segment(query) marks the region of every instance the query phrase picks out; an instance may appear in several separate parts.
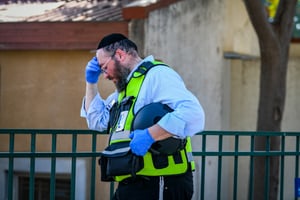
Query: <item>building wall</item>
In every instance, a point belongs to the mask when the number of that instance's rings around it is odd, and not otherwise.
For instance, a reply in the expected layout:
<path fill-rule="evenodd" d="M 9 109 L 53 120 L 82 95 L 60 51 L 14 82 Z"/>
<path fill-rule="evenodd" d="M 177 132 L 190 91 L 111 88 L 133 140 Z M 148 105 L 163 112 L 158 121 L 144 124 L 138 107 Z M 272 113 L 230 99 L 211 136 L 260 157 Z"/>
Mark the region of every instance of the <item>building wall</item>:
<path fill-rule="evenodd" d="M 256 130 L 257 112 L 258 106 L 259 84 L 260 68 L 260 64 L 259 60 L 256 59 L 252 60 L 231 60 L 231 75 L 232 79 L 231 84 L 231 128 L 233 130 Z M 299 68 L 300 58 L 291 57 L 288 64 L 287 81 L 286 95 L 286 99 L 283 118 L 282 123 L 282 131 L 300 131 L 300 124 L 298 123 L 300 119 L 300 104 L 299 106 L 300 92 L 299 88 L 300 86 L 300 82 L 298 77 L 300 77 L 300 66 Z"/>
<path fill-rule="evenodd" d="M 88 51 L 0 51 L 0 58 L 1 77 L 0 88 L 0 128 L 44 128 L 55 129 L 59 128 L 68 129 L 85 129 L 86 125 L 85 120 L 79 116 L 82 99 L 85 94 L 85 65 L 95 54 Z M 113 85 L 107 81 L 101 81 L 100 87 L 103 97 L 107 96 L 113 89 Z"/>
<path fill-rule="evenodd" d="M 223 3 L 216 1 L 203 1 L 189 0 L 187 1 L 181 1 L 168 7 L 150 13 L 149 17 L 145 25 L 145 55 L 151 54 L 167 63 L 179 73 L 185 81 L 187 88 L 191 90 L 198 98 L 202 104 L 205 110 L 207 118 L 206 123 L 206 130 L 210 129 L 221 130 L 222 95 L 221 91 L 223 79 L 222 75 L 224 70 L 221 66 L 223 65 L 222 45 L 222 39 L 219 35 L 223 26 L 220 20 L 224 14 L 224 9 L 220 9 Z"/>
<path fill-rule="evenodd" d="M 80 110 L 82 99 L 85 94 L 85 67 L 87 62 L 94 56 L 94 52 L 84 51 L 0 51 L 0 128 L 29 129 L 87 129 L 86 120 L 80 117 Z M 90 158 L 83 158 L 78 160 L 76 165 L 77 175 L 78 173 L 76 186 L 80 187 L 80 191 L 85 191 L 85 195 L 89 195 L 89 186 L 81 187 L 85 179 L 89 184 L 90 172 Z M 28 134 L 22 135 L 15 135 L 14 151 L 19 152 L 25 151 L 26 152 L 30 151 L 31 145 L 31 140 Z M 72 136 L 59 134 L 57 137 L 57 152 L 72 152 Z M 96 169 L 96 195 L 109 200 L 109 183 L 100 182 L 99 167 L 97 164 Z M 36 152 L 51 152 L 51 136 L 46 134 L 44 135 L 38 135 L 36 139 Z M 91 136 L 78 135 L 77 151 L 91 151 Z M 108 80 L 100 80 L 99 87 L 101 94 L 104 98 L 114 90 L 114 86 Z M 37 159 L 35 164 L 41 166 L 36 168 L 37 172 L 44 173 L 49 173 L 50 159 Z M 58 159 L 57 164 L 57 173 L 61 172 L 70 173 L 70 159 Z M 28 159 L 15 159 L 15 170 L 29 171 L 30 167 Z M 4 159 L 0 159 L 0 183 L 4 182 L 5 172 L 8 168 L 8 161 Z M 8 151 L 9 147 L 9 137 L 0 135 L 0 151 Z M 102 151 L 107 143 L 106 135 L 98 138 L 97 147 L 97 151 Z M 4 192 L 0 191 L 0 198 L 3 198 Z M 18 164 L 21 161 L 22 165 Z"/>

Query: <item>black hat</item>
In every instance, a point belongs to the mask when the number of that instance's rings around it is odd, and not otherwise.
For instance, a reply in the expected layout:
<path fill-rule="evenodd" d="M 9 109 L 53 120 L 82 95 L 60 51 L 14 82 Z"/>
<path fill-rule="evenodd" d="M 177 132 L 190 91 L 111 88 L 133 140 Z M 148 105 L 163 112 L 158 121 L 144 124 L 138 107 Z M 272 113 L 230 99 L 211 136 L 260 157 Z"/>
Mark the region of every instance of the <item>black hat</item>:
<path fill-rule="evenodd" d="M 117 42 L 122 41 L 120 40 L 129 39 L 123 35 L 119 33 L 113 33 L 111 34 L 106 36 L 100 41 L 98 45 L 97 50 L 104 47 L 114 43 Z"/>

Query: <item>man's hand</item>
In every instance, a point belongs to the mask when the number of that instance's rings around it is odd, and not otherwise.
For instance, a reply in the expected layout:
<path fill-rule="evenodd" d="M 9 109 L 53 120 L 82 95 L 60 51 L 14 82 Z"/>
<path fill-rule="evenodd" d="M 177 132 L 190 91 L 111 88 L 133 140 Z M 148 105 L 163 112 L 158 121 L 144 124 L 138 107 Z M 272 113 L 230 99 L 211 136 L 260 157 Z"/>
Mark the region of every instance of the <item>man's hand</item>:
<path fill-rule="evenodd" d="M 139 156 L 144 156 L 150 148 L 151 146 L 155 141 L 150 134 L 147 128 L 143 130 L 136 130 L 130 133 L 129 137 L 132 139 L 130 143 L 130 147 L 133 153 Z"/>
<path fill-rule="evenodd" d="M 98 82 L 99 75 L 101 74 L 101 70 L 100 65 L 99 65 L 96 57 L 94 57 L 87 63 L 86 68 L 86 81 L 89 83 L 94 84 Z"/>

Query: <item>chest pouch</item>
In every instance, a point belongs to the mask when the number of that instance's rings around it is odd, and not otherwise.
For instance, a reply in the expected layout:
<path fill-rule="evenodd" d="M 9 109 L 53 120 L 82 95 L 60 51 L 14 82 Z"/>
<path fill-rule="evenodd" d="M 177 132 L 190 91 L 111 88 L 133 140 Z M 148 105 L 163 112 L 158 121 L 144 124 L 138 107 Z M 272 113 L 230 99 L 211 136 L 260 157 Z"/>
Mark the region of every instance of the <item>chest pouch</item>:
<path fill-rule="evenodd" d="M 132 153 L 129 146 L 129 142 L 122 142 L 120 143 L 116 143 L 109 146 L 103 151 L 99 160 L 99 164 L 101 167 L 101 181 L 114 181 L 114 176 L 128 175 L 129 174 L 133 177 L 135 177 L 137 172 L 141 170 L 144 167 L 143 158 Z"/>

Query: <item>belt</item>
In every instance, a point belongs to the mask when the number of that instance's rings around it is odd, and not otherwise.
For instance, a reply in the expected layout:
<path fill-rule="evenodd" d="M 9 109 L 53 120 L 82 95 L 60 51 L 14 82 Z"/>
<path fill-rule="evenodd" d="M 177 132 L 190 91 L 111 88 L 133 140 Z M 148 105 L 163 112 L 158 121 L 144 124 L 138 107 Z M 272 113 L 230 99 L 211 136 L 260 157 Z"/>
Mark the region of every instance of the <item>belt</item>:
<path fill-rule="evenodd" d="M 126 185 L 140 182 L 146 182 L 157 179 L 160 177 L 158 176 L 138 176 L 134 177 L 130 177 L 125 179 L 120 182 L 120 184 L 122 184 Z"/>
<path fill-rule="evenodd" d="M 158 181 L 160 176 L 146 176 L 138 175 L 134 177 L 130 177 L 125 179 L 120 182 L 120 184 L 126 185 L 131 184 L 142 182 L 148 182 L 157 180 Z M 189 164 L 188 170 L 184 173 L 183 174 L 167 175 L 162 177 L 170 177 L 170 176 L 174 177 L 179 176 L 177 177 L 182 176 L 183 176 L 188 173 L 192 173 L 192 171 L 190 166 Z"/>

